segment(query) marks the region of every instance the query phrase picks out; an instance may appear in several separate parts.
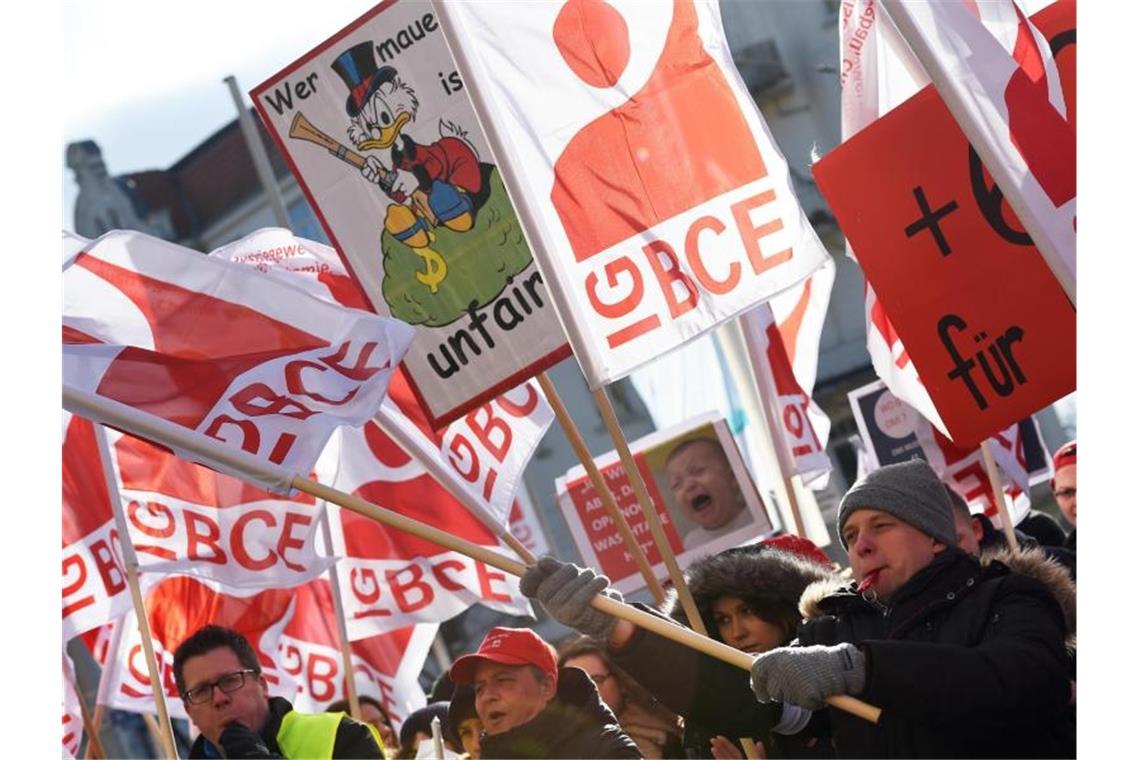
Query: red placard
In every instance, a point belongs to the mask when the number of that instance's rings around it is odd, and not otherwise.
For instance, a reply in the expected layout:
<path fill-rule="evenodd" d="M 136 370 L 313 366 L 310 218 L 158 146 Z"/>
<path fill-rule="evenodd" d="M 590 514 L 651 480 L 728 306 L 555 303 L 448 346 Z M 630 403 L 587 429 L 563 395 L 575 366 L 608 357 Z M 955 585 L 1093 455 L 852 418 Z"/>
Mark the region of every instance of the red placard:
<path fill-rule="evenodd" d="M 813 174 L 914 362 L 920 376 L 957 446 L 971 446 L 1076 389 L 1076 313 L 932 85 L 847 141 L 814 166 Z M 1032 18 L 1051 43 L 1066 87 L 1074 85 L 1075 49 L 1075 3 L 1063 1 Z M 1075 97 L 1068 95 L 1070 121 L 1075 123 Z"/>

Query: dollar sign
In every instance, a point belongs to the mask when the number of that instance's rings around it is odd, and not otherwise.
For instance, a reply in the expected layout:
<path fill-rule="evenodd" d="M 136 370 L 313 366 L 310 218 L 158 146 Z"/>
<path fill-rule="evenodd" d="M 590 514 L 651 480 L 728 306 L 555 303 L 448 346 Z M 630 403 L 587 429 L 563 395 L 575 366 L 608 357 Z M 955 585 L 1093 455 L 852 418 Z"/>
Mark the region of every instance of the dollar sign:
<path fill-rule="evenodd" d="M 448 268 L 446 262 L 440 254 L 427 246 L 420 248 L 414 248 L 414 252 L 424 260 L 426 272 L 415 272 L 416 280 L 429 287 L 433 295 L 437 292 L 439 283 L 446 277 Z"/>

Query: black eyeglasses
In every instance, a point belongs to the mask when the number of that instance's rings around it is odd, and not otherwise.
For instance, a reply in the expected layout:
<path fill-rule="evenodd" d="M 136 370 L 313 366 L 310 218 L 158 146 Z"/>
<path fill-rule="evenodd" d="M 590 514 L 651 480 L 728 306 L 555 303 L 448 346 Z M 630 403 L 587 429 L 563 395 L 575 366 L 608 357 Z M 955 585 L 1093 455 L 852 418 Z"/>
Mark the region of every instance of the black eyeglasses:
<path fill-rule="evenodd" d="M 182 693 L 183 700 L 190 704 L 201 704 L 207 702 L 211 697 L 216 686 L 224 693 L 231 693 L 240 689 L 244 684 L 246 675 L 259 673 L 253 669 L 245 669 L 227 674 L 212 682 L 197 686 Z"/>

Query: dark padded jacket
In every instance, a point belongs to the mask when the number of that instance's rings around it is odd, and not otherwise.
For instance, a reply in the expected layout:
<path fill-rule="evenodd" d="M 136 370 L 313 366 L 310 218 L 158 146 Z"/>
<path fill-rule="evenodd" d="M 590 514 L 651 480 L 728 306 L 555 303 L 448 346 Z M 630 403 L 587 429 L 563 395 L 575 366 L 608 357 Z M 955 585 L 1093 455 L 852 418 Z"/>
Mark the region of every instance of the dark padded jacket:
<path fill-rule="evenodd" d="M 667 707 L 685 718 L 685 748 L 697 756 L 708 756 L 710 739 L 720 734 L 735 743 L 742 736 L 763 742 L 769 757 L 831 757 L 830 744 L 818 734 L 826 732 L 826 714 L 792 737 L 772 732 L 781 719 L 783 705 L 758 703 L 751 689 L 749 672 L 640 628 L 623 647 L 607 649 L 613 663 L 636 680 Z M 793 616 L 801 596 L 808 585 L 833 577 L 828 569 L 784 551 L 758 546 L 724 552 L 697 561 L 686 571 L 687 583 L 709 634 L 719 640 L 713 608 L 718 599 L 727 596 L 738 597 L 759 610 L 786 606 Z M 669 614 L 680 624 L 685 620 L 684 613 L 675 602 Z"/>
<path fill-rule="evenodd" d="M 369 727 L 365 724 L 345 716 L 338 726 L 331 758 L 339 759 L 360 758 L 373 758 L 380 759 L 384 756 Z M 285 758 L 277 741 L 278 734 L 283 718 L 294 709 L 288 700 L 278 697 L 270 697 L 269 702 L 270 717 L 260 734 L 261 738 L 271 753 L 270 758 Z M 199 735 L 191 747 L 190 758 L 224 758 L 223 753 L 203 736 Z"/>
<path fill-rule="evenodd" d="M 500 734 L 481 736 L 481 756 L 488 758 L 640 758 L 640 753 L 635 743 L 621 728 L 615 716 L 601 700 L 593 682 L 580 668 L 561 668 L 559 672 L 557 694 L 544 710 L 529 722 Z"/>
<path fill-rule="evenodd" d="M 799 643 L 803 645 L 857 643 L 866 655 L 867 673 L 865 690 L 856 696 L 884 710 L 877 726 L 834 708 L 829 710 L 833 740 L 838 757 L 1074 757 L 1075 727 L 1068 704 L 1070 693 L 1065 614 L 1051 590 L 1037 578 L 1011 570 L 999 560 L 984 565 L 955 547 L 945 551 L 902 586 L 886 606 L 875 604 L 854 593 L 853 584 L 843 588 L 809 587 L 801 606 L 807 619 L 800 626 Z"/>

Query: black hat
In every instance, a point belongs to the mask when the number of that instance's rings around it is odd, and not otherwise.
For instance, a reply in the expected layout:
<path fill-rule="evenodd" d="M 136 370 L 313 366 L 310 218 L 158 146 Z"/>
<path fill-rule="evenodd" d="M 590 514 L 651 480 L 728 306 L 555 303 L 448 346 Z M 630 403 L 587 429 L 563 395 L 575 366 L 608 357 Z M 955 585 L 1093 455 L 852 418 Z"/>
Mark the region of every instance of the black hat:
<path fill-rule="evenodd" d="M 332 67 L 343 80 L 349 91 L 349 95 L 346 101 L 346 110 L 350 118 L 356 118 L 363 106 L 381 85 L 395 79 L 396 71 L 392 66 L 377 67 L 374 47 L 371 42 L 362 42 L 345 51 L 333 62 Z"/>
<path fill-rule="evenodd" d="M 462 747 L 462 742 L 458 733 L 460 724 L 466 720 L 478 717 L 475 707 L 475 699 L 474 688 L 469 685 L 457 687 L 449 703 L 446 721 L 452 743 L 457 747 Z"/>
<path fill-rule="evenodd" d="M 411 713 L 405 720 L 400 729 L 399 735 L 401 747 L 407 747 L 412 742 L 416 733 L 421 732 L 431 736 L 431 722 L 433 718 L 438 717 L 441 723 L 441 735 L 447 735 L 449 725 L 447 717 L 449 703 L 445 701 L 431 703 Z"/>

